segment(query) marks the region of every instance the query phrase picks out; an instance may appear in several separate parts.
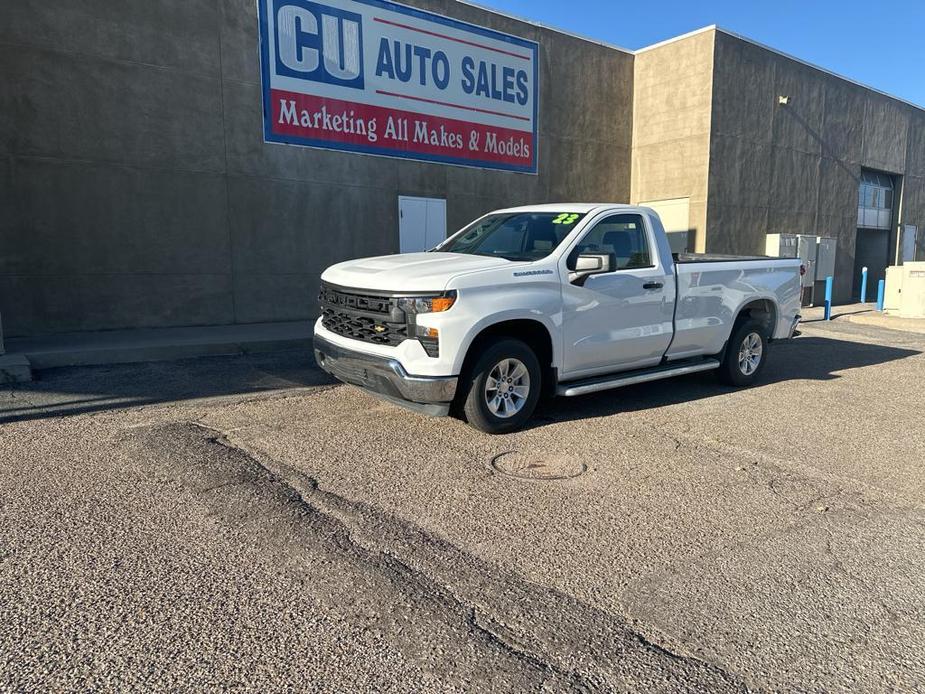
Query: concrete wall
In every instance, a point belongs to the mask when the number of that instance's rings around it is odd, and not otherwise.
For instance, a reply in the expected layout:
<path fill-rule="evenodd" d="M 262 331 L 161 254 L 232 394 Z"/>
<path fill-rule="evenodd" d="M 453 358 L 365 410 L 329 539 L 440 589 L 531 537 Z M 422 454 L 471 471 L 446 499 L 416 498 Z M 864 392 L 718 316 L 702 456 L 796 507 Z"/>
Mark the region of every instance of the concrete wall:
<path fill-rule="evenodd" d="M 902 203 L 900 222 L 904 224 L 912 224 L 918 227 L 920 240 L 925 232 L 925 110 L 919 109 L 911 109 L 907 138 L 906 165 L 906 172 L 903 180 Z M 925 259 L 925 248 L 921 244 L 917 251 L 919 259 Z"/>
<path fill-rule="evenodd" d="M 842 79 L 726 33 L 717 30 L 714 57 L 713 108 L 711 129 L 707 250 L 712 252 L 763 253 L 766 233 L 805 233 L 838 237 L 834 299 L 845 302 L 851 298 L 856 234 L 858 180 L 863 167 L 905 176 L 903 211 L 906 223 L 925 224 L 925 111 Z M 778 104 L 779 95 L 790 96 L 787 106 Z"/>
<path fill-rule="evenodd" d="M 709 30 L 638 52 L 636 56 L 634 86 L 633 175 L 631 198 L 635 202 L 688 197 L 690 201 L 689 212 L 689 235 L 692 247 L 700 251 L 704 250 L 710 143 L 714 30 Z"/>
<path fill-rule="evenodd" d="M 398 195 L 446 197 L 451 231 L 494 206 L 557 200 L 630 200 L 633 55 L 448 0 L 417 0 L 410 4 L 540 42 L 539 176 L 513 174 L 263 144 L 255 0 L 125 0 L 121 1 L 21 0 L 0 3 L 0 197 L 0 308 L 7 336 L 128 327 L 242 323 L 302 319 L 314 316 L 318 276 L 325 266 L 347 258 L 398 251 Z"/>
<path fill-rule="evenodd" d="M 850 297 L 854 257 L 857 179 L 863 166 L 902 175 L 901 222 L 925 227 L 925 111 L 848 82 L 718 30 L 707 30 L 632 54 L 495 14 L 454 0 L 409 0 L 413 5 L 540 42 L 539 176 L 513 174 L 263 143 L 255 0 L 87 0 L 21 0 L 0 3 L 0 308 L 7 336 L 128 327 L 221 324 L 303 319 L 314 316 L 318 277 L 325 266 L 347 258 L 398 251 L 398 195 L 446 197 L 450 231 L 494 207 L 554 200 L 633 201 L 690 198 L 689 219 L 697 251 L 762 252 L 767 232 L 794 231 L 838 236 L 836 299 Z M 787 107 L 777 105 L 780 93 L 791 97 Z"/>

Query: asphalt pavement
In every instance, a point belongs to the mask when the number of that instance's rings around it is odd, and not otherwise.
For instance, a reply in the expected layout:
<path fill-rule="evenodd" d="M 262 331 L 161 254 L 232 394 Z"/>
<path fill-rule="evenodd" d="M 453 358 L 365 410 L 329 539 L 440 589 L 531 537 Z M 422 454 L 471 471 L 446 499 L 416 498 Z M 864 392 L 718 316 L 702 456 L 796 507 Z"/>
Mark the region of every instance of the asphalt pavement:
<path fill-rule="evenodd" d="M 813 322 L 794 341 L 774 345 L 761 386 L 732 390 L 705 374 L 545 404 L 529 430 L 502 437 L 486 436 L 453 419 L 429 419 L 332 382 L 301 352 L 45 371 L 35 383 L 0 388 L 0 689 L 11 691 L 104 689 L 374 691 L 908 691 L 925 689 L 925 426 L 925 336 L 848 323 Z"/>

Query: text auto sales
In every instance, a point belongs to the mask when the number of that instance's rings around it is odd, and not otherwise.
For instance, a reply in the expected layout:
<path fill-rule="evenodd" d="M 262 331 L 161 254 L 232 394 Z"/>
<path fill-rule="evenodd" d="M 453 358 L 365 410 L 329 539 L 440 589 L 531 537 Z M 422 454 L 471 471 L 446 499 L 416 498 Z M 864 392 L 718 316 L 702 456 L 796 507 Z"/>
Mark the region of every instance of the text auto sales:
<path fill-rule="evenodd" d="M 432 86 L 445 91 L 454 78 L 459 80 L 460 88 L 467 94 L 484 97 L 502 103 L 526 105 L 530 98 L 528 72 L 465 56 L 461 59 L 456 77 L 445 52 L 382 37 L 380 41 L 375 73 L 377 77 L 404 83 L 416 82 L 423 86 Z M 420 143 L 461 150 L 480 151 L 525 158 L 531 157 L 530 144 L 522 138 L 500 138 L 488 131 L 482 141 L 478 132 L 470 132 L 467 143 L 463 134 L 444 125 L 429 127 L 427 119 L 415 119 L 411 124 L 407 118 L 388 116 L 381 131 L 376 118 L 357 117 L 353 110 L 344 109 L 332 112 L 325 106 L 315 110 L 298 109 L 295 100 L 281 99 L 278 123 L 365 137 L 369 143 L 377 143 L 380 138 L 400 142 Z"/>

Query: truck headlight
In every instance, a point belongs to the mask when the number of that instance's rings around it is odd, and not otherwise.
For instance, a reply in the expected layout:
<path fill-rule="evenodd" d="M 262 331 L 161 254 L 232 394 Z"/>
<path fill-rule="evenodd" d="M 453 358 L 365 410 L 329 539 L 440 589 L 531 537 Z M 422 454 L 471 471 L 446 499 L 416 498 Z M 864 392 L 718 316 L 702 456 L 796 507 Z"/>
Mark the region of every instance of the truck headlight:
<path fill-rule="evenodd" d="M 449 310 L 455 303 L 457 296 L 455 290 L 438 295 L 434 295 L 398 298 L 398 307 L 405 312 L 409 314 L 418 314 L 443 312 Z"/>

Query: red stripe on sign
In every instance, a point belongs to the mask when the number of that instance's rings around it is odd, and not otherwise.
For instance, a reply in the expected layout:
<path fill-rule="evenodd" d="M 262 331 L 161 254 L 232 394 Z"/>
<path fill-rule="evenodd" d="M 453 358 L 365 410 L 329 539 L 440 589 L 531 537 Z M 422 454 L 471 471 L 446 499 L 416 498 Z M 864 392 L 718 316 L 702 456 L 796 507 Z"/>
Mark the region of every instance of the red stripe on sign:
<path fill-rule="evenodd" d="M 496 111 L 461 105 L 420 97 L 419 97 L 381 90 L 376 90 L 376 93 L 384 95 L 450 107 L 454 108 L 504 117 L 528 122 L 532 119 L 528 117 L 519 116 Z"/>
<path fill-rule="evenodd" d="M 408 25 L 376 17 L 373 21 L 428 35 L 495 52 L 520 59 L 529 61 L 531 57 L 482 44 L 457 38 Z"/>
<path fill-rule="evenodd" d="M 298 139 L 355 145 L 358 150 L 385 154 L 394 153 L 409 153 L 438 156 L 463 161 L 505 164 L 518 167 L 532 167 L 535 154 L 533 132 L 464 121 L 391 108 L 272 89 L 271 133 Z"/>

